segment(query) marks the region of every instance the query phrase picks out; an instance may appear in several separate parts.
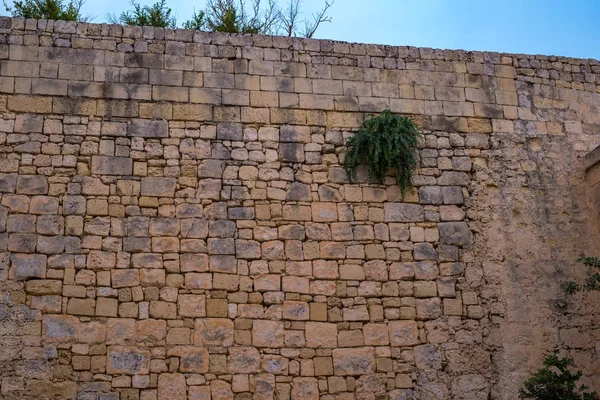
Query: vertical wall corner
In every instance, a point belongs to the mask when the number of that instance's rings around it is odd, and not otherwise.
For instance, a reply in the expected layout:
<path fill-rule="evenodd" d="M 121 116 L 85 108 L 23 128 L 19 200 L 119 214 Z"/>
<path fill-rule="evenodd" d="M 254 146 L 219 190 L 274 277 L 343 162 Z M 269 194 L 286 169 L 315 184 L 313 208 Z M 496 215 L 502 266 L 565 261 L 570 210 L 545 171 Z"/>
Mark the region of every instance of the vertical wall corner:
<path fill-rule="evenodd" d="M 594 207 L 599 216 L 600 214 L 600 145 L 584 157 L 584 161 L 586 170 L 586 175 L 588 183 L 592 190 L 591 192 L 593 197 Z"/>

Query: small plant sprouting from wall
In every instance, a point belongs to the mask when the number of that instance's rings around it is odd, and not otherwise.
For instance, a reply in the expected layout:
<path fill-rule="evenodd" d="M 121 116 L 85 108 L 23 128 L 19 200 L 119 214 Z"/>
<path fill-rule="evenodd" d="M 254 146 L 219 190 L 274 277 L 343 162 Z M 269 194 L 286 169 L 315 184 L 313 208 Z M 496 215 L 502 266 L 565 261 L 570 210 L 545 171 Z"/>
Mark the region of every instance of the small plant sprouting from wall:
<path fill-rule="evenodd" d="M 560 359 L 556 354 L 545 358 L 544 363 L 544 367 L 535 372 L 529 379 L 524 382 L 524 387 L 518 392 L 521 399 L 548 400 L 598 400 L 599 398 L 596 392 L 583 392 L 589 388 L 583 385 L 577 388 L 577 381 L 582 377 L 582 372 L 578 370 L 575 374 L 570 371 L 573 365 L 573 360 L 569 358 Z"/>
<path fill-rule="evenodd" d="M 363 164 L 367 166 L 370 180 L 382 184 L 387 173 L 391 169 L 395 169 L 397 181 L 403 194 L 410 187 L 412 175 L 418 166 L 417 153 L 417 146 L 421 135 L 416 125 L 411 119 L 394 114 L 387 110 L 366 120 L 356 134 L 347 141 L 348 152 L 345 157 L 344 166 L 351 182 L 356 181 L 356 170 L 359 165 Z"/>
<path fill-rule="evenodd" d="M 588 267 L 588 275 L 583 284 L 579 284 L 575 282 L 571 281 L 567 282 L 563 284 L 563 290 L 568 294 L 574 294 L 581 291 L 600 291 L 600 259 L 595 257 L 580 257 L 577 261 L 582 263 Z"/>

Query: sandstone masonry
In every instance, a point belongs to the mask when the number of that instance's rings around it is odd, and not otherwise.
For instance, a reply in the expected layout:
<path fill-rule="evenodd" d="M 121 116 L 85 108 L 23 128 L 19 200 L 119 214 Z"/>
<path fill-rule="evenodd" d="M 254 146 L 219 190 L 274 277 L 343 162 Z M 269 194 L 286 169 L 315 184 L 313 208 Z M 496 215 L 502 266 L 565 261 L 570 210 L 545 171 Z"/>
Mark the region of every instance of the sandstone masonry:
<path fill-rule="evenodd" d="M 600 62 L 592 60 L 343 43 L 324 40 L 217 34 L 156 28 L 0 18 L 0 397 L 8 399 L 152 400 L 259 399 L 514 399 L 521 383 L 549 352 L 559 351 L 574 358 L 587 384 L 600 390 L 600 295 L 564 296 L 559 284 L 584 275 L 574 260 L 581 254 L 600 256 L 600 165 L 582 157 L 600 143 Z M 351 185 L 343 169 L 344 144 L 368 114 L 386 109 L 412 117 L 424 132 L 414 190 L 403 197 L 391 174 L 383 185 L 368 184 L 364 169 Z"/>

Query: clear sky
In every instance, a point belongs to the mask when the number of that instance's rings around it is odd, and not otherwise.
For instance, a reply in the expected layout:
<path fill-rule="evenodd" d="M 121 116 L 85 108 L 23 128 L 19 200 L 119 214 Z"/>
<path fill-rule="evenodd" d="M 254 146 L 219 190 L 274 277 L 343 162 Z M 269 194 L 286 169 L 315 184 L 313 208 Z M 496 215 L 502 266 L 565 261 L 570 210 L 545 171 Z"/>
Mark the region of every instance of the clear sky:
<path fill-rule="evenodd" d="M 330 12 L 334 22 L 320 26 L 315 37 L 353 42 L 417 46 L 450 49 L 478 50 L 567 56 L 600 59 L 600 0 L 349 0 L 336 0 Z M 86 13 L 95 16 L 94 22 L 105 22 L 105 15 L 109 12 L 118 14 L 129 6 L 128 0 L 87 0 L 84 9 Z M 205 0 L 167 0 L 181 23 L 196 9 L 204 8 Z M 321 7 L 325 0 L 303 0 L 304 14 L 309 15 Z M 140 4 L 151 4 L 157 0 L 140 0 Z"/>

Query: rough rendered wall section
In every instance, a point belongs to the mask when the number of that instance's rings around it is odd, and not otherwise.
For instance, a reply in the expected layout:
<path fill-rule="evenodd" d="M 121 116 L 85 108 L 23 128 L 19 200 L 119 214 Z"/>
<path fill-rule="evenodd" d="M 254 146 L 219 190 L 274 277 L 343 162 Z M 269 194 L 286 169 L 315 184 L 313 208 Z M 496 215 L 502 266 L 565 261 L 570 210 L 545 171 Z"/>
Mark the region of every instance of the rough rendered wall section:
<path fill-rule="evenodd" d="M 565 298 L 559 283 L 583 273 L 573 261 L 582 253 L 598 256 L 600 223 L 591 203 L 582 156 L 600 143 L 600 63 L 593 60 L 396 47 L 257 36 L 233 36 L 186 31 L 3 18 L 0 27 L 0 397 L 10 399 L 158 400 L 211 399 L 514 399 L 521 382 L 553 350 L 574 357 L 588 384 L 600 389 L 600 317 L 597 294 Z M 350 184 L 342 168 L 344 142 L 369 114 L 386 109 L 413 117 L 425 134 L 414 191 L 403 198 L 391 175 L 383 185 L 367 184 L 362 170 L 360 182 Z"/>

